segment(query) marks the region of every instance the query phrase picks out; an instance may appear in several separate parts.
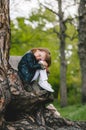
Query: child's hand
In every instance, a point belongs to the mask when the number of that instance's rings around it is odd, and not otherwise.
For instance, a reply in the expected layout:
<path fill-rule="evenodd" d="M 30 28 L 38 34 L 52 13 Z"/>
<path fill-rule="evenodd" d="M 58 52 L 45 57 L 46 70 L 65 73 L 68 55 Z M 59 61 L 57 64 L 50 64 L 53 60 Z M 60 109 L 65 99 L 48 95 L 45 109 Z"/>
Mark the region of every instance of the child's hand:
<path fill-rule="evenodd" d="M 45 69 L 48 68 L 48 65 L 46 61 L 39 61 L 39 63 L 43 65 Z"/>
<path fill-rule="evenodd" d="M 47 62 L 45 61 L 43 61 L 43 64 L 46 69 L 48 66 Z"/>

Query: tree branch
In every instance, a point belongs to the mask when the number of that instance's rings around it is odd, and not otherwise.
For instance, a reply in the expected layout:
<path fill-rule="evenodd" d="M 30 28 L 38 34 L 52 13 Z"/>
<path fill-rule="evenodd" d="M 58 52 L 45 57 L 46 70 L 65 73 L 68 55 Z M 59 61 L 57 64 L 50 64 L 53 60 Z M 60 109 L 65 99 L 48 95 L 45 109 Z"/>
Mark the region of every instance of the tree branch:
<path fill-rule="evenodd" d="M 53 10 L 46 6 L 41 3 L 39 4 L 41 5 L 45 8 L 49 10 L 51 12 L 58 16 L 59 16 L 59 14 Z"/>

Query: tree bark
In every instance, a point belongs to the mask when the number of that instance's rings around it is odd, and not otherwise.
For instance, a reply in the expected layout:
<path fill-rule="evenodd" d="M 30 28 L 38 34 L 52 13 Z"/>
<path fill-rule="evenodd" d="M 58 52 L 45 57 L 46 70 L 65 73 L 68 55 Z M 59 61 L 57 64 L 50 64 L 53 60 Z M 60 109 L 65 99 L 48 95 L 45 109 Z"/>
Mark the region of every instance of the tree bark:
<path fill-rule="evenodd" d="M 0 3 L 0 67 L 4 72 L 5 74 L 7 72 L 9 63 L 8 60 L 9 62 L 9 55 L 10 41 L 10 21 L 9 17 L 10 19 L 9 14 L 9 7 L 8 9 L 9 4 L 9 0 L 1 0 Z"/>
<path fill-rule="evenodd" d="M 10 102 L 11 96 L 10 92 L 9 91 L 9 86 L 7 78 L 7 74 L 6 76 L 8 70 L 9 62 L 8 63 L 9 57 L 9 51 L 10 43 L 9 45 L 10 41 L 10 30 L 9 15 L 9 7 L 8 9 L 9 4 L 9 0 L 0 0 L 0 125 L 2 124 L 3 120 L 3 113 L 7 104 Z"/>
<path fill-rule="evenodd" d="M 37 119 L 36 121 L 37 117 L 35 116 L 34 116 L 26 114 L 21 115 L 22 117 L 22 119 L 20 120 L 13 121 L 9 122 L 5 122 L 3 126 L 2 125 L 1 130 L 85 130 L 86 128 L 86 122 L 80 122 L 76 121 L 78 122 L 71 121 L 67 119 L 64 119 L 63 117 L 56 115 L 54 109 L 51 109 L 51 110 L 47 108 L 44 108 L 43 113 L 43 118 L 45 119 L 45 123 L 44 125 L 38 124 Z"/>
<path fill-rule="evenodd" d="M 85 0 L 81 0 L 80 3 L 78 11 L 79 13 L 79 32 L 78 30 L 79 34 L 79 39 L 78 50 L 80 62 L 81 69 L 82 81 L 82 103 L 86 103 L 86 8 L 85 4 L 86 6 L 86 1 Z"/>

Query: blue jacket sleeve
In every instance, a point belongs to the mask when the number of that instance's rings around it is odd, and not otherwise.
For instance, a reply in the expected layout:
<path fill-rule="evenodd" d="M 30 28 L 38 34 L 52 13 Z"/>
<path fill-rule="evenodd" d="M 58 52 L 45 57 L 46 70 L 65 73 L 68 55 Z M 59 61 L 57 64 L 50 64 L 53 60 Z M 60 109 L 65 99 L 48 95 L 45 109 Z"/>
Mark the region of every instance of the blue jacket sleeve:
<path fill-rule="evenodd" d="M 26 60 L 24 62 L 26 63 L 29 69 L 37 70 L 38 69 L 42 69 L 44 68 L 40 65 L 42 64 L 39 64 L 35 57 L 32 53 L 28 53 L 24 56 L 26 57 L 22 60 Z"/>

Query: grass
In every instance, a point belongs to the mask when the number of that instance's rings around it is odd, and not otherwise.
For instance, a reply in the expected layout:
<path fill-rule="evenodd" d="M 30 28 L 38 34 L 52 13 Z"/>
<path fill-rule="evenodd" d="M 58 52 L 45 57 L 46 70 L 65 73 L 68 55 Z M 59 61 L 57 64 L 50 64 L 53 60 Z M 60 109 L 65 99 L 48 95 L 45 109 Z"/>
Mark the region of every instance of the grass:
<path fill-rule="evenodd" d="M 61 116 L 68 119 L 75 121 L 86 121 L 86 105 L 79 104 L 67 106 L 68 107 L 61 108 L 55 101 L 54 104 L 55 108 L 56 107 L 58 112 L 60 112 Z"/>

